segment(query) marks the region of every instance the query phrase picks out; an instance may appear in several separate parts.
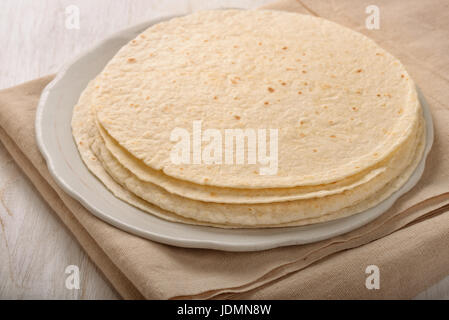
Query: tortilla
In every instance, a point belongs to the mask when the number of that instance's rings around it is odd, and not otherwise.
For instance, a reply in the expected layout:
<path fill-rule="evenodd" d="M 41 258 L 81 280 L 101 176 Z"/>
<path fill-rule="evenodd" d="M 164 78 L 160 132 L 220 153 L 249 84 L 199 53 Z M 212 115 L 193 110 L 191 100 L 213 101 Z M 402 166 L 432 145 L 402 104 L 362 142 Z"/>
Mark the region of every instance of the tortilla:
<path fill-rule="evenodd" d="M 164 22 L 151 27 L 120 50 L 104 69 L 97 82 L 98 87 L 92 100 L 99 123 L 116 142 L 134 157 L 152 169 L 179 180 L 215 187 L 267 189 L 325 185 L 351 177 L 374 166 L 390 156 L 413 135 L 420 116 L 420 108 L 414 84 L 402 64 L 395 58 L 363 35 L 323 19 L 300 14 L 272 11 L 219 10 L 202 12 Z M 170 161 L 170 153 L 175 143 L 170 140 L 170 134 L 174 128 L 191 129 L 194 120 L 202 120 L 202 128 L 220 130 L 244 128 L 263 129 L 278 129 L 279 137 L 278 169 L 276 175 L 260 175 L 261 164 L 212 164 L 178 165 Z"/>
<path fill-rule="evenodd" d="M 104 168 L 100 160 L 105 161 L 94 154 L 91 149 L 92 148 L 99 153 L 101 148 L 106 149 L 102 145 L 96 128 L 94 119 L 89 106 L 89 101 L 87 98 L 93 89 L 93 83 L 91 83 L 82 95 L 78 104 L 74 109 L 74 113 L 72 121 L 73 134 L 81 155 L 88 168 L 119 198 L 135 206 L 140 209 L 167 220 L 191 224 L 230 228 L 238 228 L 273 227 L 303 225 L 314 223 L 327 221 L 343 217 L 360 212 L 382 201 L 405 183 L 416 167 L 422 155 L 425 140 L 421 130 L 420 137 L 420 141 L 413 156 L 412 162 L 400 176 L 390 182 L 383 188 L 376 193 L 361 202 L 331 213 L 311 217 L 298 219 L 287 223 L 277 223 L 273 224 L 261 223 L 242 224 L 238 223 L 217 223 L 192 219 L 187 218 L 161 208 L 141 199 L 129 191 L 111 177 Z"/>
<path fill-rule="evenodd" d="M 381 190 L 388 182 L 397 177 L 389 175 L 391 168 L 372 180 L 381 179 L 385 175 L 390 179 L 383 179 L 384 183 L 365 183 L 360 186 L 342 193 L 325 197 L 274 203 L 250 204 L 227 204 L 206 202 L 193 200 L 168 193 L 157 185 L 147 182 L 143 182 L 125 168 L 114 158 L 110 154 L 101 142 L 98 151 L 104 168 L 115 180 L 127 189 L 141 198 L 164 209 L 182 216 L 196 220 L 221 224 L 235 224 L 244 226 L 287 223 L 298 220 L 314 218 L 334 212 L 356 204 Z M 413 161 L 414 153 L 410 152 L 406 158 L 401 155 L 402 162 L 406 166 L 397 171 L 397 175 L 403 175 L 403 170 Z M 412 139 L 413 152 L 417 140 L 421 139 L 423 130 L 421 125 L 417 139 Z"/>
<path fill-rule="evenodd" d="M 322 197 L 343 192 L 368 182 L 386 170 L 391 158 L 386 159 L 375 167 L 332 184 L 324 185 L 287 188 L 255 189 L 238 189 L 208 186 L 193 183 L 173 178 L 164 174 L 160 171 L 148 167 L 141 161 L 134 157 L 128 152 L 114 141 L 100 125 L 97 125 L 106 147 L 113 157 L 140 179 L 145 182 L 151 182 L 163 188 L 168 192 L 195 200 L 210 202 L 225 203 L 263 203 L 278 202 Z"/>
<path fill-rule="evenodd" d="M 425 125 L 414 84 L 401 63 L 365 36 L 320 18 L 285 12 L 222 10 L 202 12 L 153 25 L 120 50 L 96 79 L 89 84 L 74 109 L 72 124 L 73 135 L 83 160 L 94 175 L 119 198 L 142 210 L 170 221 L 227 228 L 252 228 L 306 225 L 341 218 L 367 210 L 390 196 L 408 180 L 422 157 L 425 143 Z M 263 139 L 244 152 L 246 163 L 236 163 L 238 146 L 229 159 L 225 153 L 214 159 L 217 163 L 201 163 L 205 159 L 194 152 L 206 152 L 202 141 L 187 152 L 188 163 L 174 163 L 170 156 L 178 142 L 171 135 L 180 128 L 186 133 L 199 123 L 204 133 L 208 128 L 225 137 L 230 130 L 252 130 L 258 134 L 275 129 L 279 139 L 271 140 L 265 146 L 272 155 L 276 142 L 278 150 L 276 170 L 270 174 L 261 174 L 268 163 L 261 161 Z M 255 152 L 253 162 L 249 161 L 251 150 Z M 228 152 L 226 137 L 223 149 Z M 222 163 L 226 159 L 234 163 Z"/>

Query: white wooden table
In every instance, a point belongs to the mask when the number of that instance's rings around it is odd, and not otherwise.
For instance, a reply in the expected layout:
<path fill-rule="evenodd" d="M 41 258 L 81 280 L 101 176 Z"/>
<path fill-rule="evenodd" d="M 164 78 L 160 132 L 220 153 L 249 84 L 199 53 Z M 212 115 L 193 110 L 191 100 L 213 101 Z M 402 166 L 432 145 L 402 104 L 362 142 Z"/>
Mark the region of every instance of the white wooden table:
<path fill-rule="evenodd" d="M 125 27 L 165 14 L 179 14 L 201 9 L 224 7 L 240 7 L 245 8 L 258 7 L 272 0 L 164 0 L 114 0 L 0 0 L 0 90 L 41 76 L 56 72 L 67 61 L 96 42 Z M 16 165 L 2 145 L 0 145 L 0 299 L 119 299 L 118 295 L 89 259 L 75 240 Z M 449 277 L 419 295 L 418 298 L 428 298 L 449 299 Z M 65 270 L 68 265 L 77 265 L 80 270 L 81 282 L 79 290 L 68 290 L 65 285 L 66 277 Z M 73 17 L 72 5 L 79 9 L 79 29 L 72 29 L 74 20 L 69 18 L 67 27 L 67 17 Z"/>

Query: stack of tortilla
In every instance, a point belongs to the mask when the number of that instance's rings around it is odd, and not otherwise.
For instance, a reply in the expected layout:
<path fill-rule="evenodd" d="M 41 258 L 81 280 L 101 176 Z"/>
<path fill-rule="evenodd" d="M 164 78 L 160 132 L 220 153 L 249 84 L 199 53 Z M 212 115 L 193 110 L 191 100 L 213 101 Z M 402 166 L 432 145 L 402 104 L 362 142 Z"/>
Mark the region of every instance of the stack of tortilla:
<path fill-rule="evenodd" d="M 365 36 L 324 19 L 299 14 L 264 10 L 219 10 L 200 12 L 160 23 L 149 28 L 121 49 L 83 92 L 74 110 L 72 122 L 73 135 L 81 155 L 88 168 L 119 198 L 149 213 L 171 221 L 230 228 L 297 226 L 327 221 L 359 213 L 380 203 L 403 185 L 411 175 L 421 159 L 425 142 L 425 126 L 414 83 L 402 64 L 394 57 Z M 176 128 L 183 128 L 192 133 L 193 123 L 200 121 L 203 132 L 209 128 L 224 134 L 229 129 L 277 130 L 277 169 L 275 174 L 260 174 L 267 163 L 225 163 L 224 154 L 214 162 L 194 161 L 195 155 L 191 151 L 189 163 L 177 163 L 170 157 L 176 144 L 171 135 Z M 201 148 L 205 152 L 209 141 L 203 140 Z"/>

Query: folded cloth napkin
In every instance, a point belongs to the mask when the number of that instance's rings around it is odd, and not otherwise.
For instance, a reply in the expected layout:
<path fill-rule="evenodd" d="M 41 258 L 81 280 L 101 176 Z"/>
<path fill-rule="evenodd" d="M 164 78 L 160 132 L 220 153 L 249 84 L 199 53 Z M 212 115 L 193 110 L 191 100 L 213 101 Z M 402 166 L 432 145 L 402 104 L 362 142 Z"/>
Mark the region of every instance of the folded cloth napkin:
<path fill-rule="evenodd" d="M 58 187 L 50 175 L 35 142 L 34 125 L 36 106 L 42 90 L 52 80 L 52 76 L 39 79 L 0 92 L 0 139 L 15 160 L 88 254 L 123 297 L 131 299 L 206 298 L 247 298 L 270 299 L 322 298 L 411 298 L 449 273 L 449 165 L 449 81 L 446 76 L 449 72 L 449 20 L 442 1 L 377 1 L 381 14 L 380 30 L 365 30 L 366 8 L 371 1 L 341 0 L 337 2 L 284 0 L 271 5 L 271 9 L 287 10 L 318 15 L 358 30 L 373 38 L 403 61 L 430 104 L 435 126 L 435 141 L 423 176 L 418 185 L 405 195 L 387 212 L 371 223 L 347 234 L 313 244 L 285 247 L 259 252 L 235 253 L 210 250 L 178 248 L 149 241 L 122 231 L 96 218 Z M 380 290 L 368 290 L 364 284 L 368 275 L 364 272 L 369 265 L 377 265 L 380 271 Z"/>

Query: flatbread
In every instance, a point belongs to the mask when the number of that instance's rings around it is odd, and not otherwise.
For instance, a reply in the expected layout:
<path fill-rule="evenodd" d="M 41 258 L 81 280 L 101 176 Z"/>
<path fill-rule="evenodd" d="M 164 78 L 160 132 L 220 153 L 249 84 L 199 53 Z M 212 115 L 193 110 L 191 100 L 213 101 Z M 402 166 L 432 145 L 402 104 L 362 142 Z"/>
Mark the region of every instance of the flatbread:
<path fill-rule="evenodd" d="M 119 198 L 142 210 L 170 221 L 199 225 L 205 225 L 226 228 L 243 228 L 294 226 L 303 225 L 327 221 L 343 217 L 363 211 L 377 204 L 385 199 L 404 184 L 413 172 L 422 157 L 425 141 L 425 135 L 421 134 L 420 141 L 413 156 L 413 161 L 401 175 L 389 183 L 375 194 L 361 202 L 353 206 L 347 207 L 335 212 L 315 217 L 300 219 L 289 223 L 273 224 L 253 224 L 249 225 L 228 223 L 224 224 L 200 221 L 186 218 L 161 208 L 141 199 L 129 191 L 111 177 L 104 168 L 98 157 L 92 151 L 92 149 L 99 151 L 101 144 L 93 116 L 89 107 L 89 102 L 88 98 L 89 94 L 93 89 L 93 83 L 92 81 L 82 95 L 79 102 L 75 108 L 72 121 L 73 134 L 77 145 L 84 162 L 94 175 L 95 175 L 103 182 L 105 186 Z"/>
<path fill-rule="evenodd" d="M 395 58 L 363 35 L 323 19 L 300 14 L 272 11 L 219 10 L 202 12 L 161 23 L 151 27 L 119 51 L 100 75 L 93 101 L 99 123 L 120 146 L 147 166 L 179 180 L 216 187 L 243 188 L 291 188 L 297 186 L 322 185 L 340 181 L 374 166 L 392 154 L 413 135 L 420 116 L 420 108 L 414 84 L 402 64 Z M 260 165 L 175 165 L 170 160 L 170 151 L 174 144 L 170 139 L 170 133 L 175 128 L 191 129 L 194 120 L 202 120 L 202 129 L 274 128 L 279 130 L 279 168 L 276 175 L 259 175 Z"/>
<path fill-rule="evenodd" d="M 73 113 L 72 131 L 82 158 L 90 170 L 119 198 L 145 211 L 170 221 L 227 228 L 253 228 L 303 225 L 332 220 L 361 212 L 381 202 L 397 190 L 408 180 L 422 157 L 425 143 L 425 125 L 414 84 L 400 62 L 365 36 L 320 18 L 285 12 L 221 10 L 197 13 L 158 24 L 148 29 L 121 49 L 100 74 L 84 91 Z M 260 170 L 265 164 L 174 164 L 169 157 L 175 142 L 170 140 L 170 134 L 176 128 L 192 129 L 193 122 L 201 120 L 202 130 L 215 129 L 222 133 L 229 129 L 277 129 L 279 134 L 279 167 L 275 175 L 261 175 Z"/>
<path fill-rule="evenodd" d="M 107 150 L 102 143 L 98 143 L 100 157 L 105 170 L 118 182 L 128 190 L 145 200 L 164 209 L 182 216 L 196 220 L 221 224 L 235 224 L 244 226 L 287 223 L 298 220 L 314 218 L 344 209 L 346 207 L 354 205 L 376 193 L 384 187 L 386 183 L 397 177 L 392 175 L 383 183 L 372 184 L 367 183 L 348 191 L 326 197 L 275 203 L 251 204 L 226 204 L 197 201 L 171 194 L 158 186 L 148 182 L 143 182 L 120 164 Z M 398 171 L 398 176 L 413 160 L 414 153 L 410 152 L 405 159 L 405 167 Z M 378 179 L 391 172 L 387 171 L 372 180 Z M 418 139 L 422 138 L 422 126 L 420 126 Z"/>
<path fill-rule="evenodd" d="M 380 174 L 385 171 L 392 157 L 390 157 L 368 170 L 334 183 L 326 185 L 310 186 L 287 188 L 255 189 L 239 189 L 207 186 L 173 178 L 158 170 L 155 170 L 147 166 L 140 160 L 134 157 L 128 152 L 113 140 L 101 126 L 97 124 L 98 128 L 106 147 L 113 157 L 140 179 L 145 182 L 150 182 L 159 186 L 171 193 L 191 199 L 209 202 L 226 203 L 269 203 L 322 197 L 340 193 L 354 188 L 370 181 Z"/>

